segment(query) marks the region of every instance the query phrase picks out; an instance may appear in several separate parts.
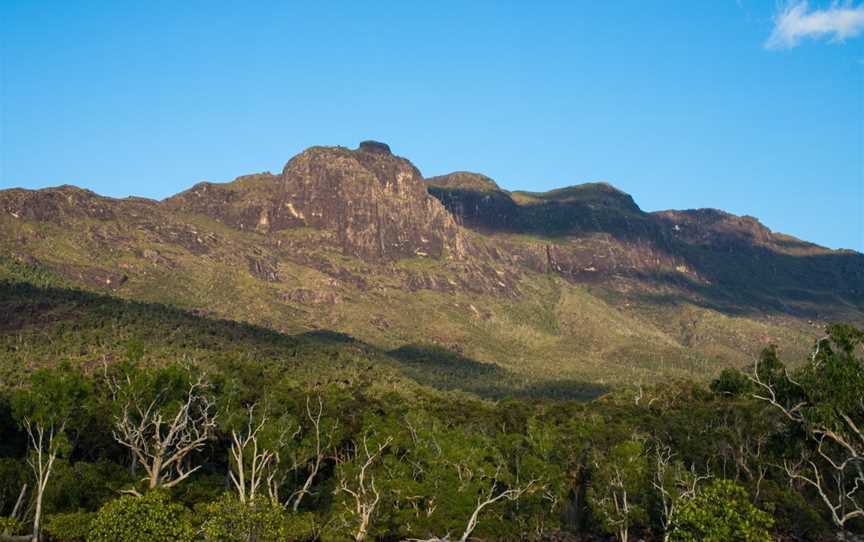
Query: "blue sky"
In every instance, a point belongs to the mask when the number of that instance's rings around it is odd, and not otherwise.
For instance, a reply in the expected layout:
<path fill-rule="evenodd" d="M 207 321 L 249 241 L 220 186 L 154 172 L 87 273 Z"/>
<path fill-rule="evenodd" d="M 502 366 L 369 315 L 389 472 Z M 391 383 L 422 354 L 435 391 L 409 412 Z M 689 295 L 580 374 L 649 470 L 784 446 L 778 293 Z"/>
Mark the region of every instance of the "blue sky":
<path fill-rule="evenodd" d="M 2 93 L 0 97 L 0 188 L 76 184 L 110 196 L 166 197 L 201 180 L 224 181 L 249 172 L 280 171 L 286 160 L 309 145 L 355 145 L 367 137 L 384 141 L 430 176 L 460 169 L 486 173 L 508 189 L 540 190 L 603 179 L 632 194 L 643 209 L 713 207 L 758 217 L 769 227 L 829 246 L 864 250 L 862 223 L 862 77 L 864 73 L 864 2 L 779 3 L 774 0 L 497 2 L 49 2 L 0 0 L 0 38 L 2 42 Z"/>

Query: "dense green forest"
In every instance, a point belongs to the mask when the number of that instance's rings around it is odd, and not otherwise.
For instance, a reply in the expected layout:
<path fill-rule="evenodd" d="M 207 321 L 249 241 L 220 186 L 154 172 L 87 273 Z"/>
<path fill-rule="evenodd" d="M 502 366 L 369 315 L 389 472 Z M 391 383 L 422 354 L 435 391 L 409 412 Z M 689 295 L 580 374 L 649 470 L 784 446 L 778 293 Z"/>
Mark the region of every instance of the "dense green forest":
<path fill-rule="evenodd" d="M 290 336 L 236 322 L 221 321 L 167 307 L 126 301 L 67 288 L 36 273 L 0 282 L 0 539 L 72 541 L 491 540 L 649 540 L 692 541 L 835 540 L 838 532 L 864 533 L 864 332 L 847 325 L 830 325 L 808 359 L 782 360 L 783 345 L 768 346 L 752 367 L 726 369 L 711 382 L 670 381 L 661 385 L 604 388 L 571 382 L 526 387 L 483 364 L 418 346 L 387 353 L 341 335 L 324 332 Z"/>

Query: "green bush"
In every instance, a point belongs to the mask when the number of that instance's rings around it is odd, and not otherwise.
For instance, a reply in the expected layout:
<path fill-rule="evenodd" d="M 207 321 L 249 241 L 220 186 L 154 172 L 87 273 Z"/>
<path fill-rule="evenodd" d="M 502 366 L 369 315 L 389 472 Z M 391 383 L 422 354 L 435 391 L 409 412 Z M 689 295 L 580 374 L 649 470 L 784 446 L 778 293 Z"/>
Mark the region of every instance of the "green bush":
<path fill-rule="evenodd" d="M 20 532 L 23 528 L 21 522 L 11 517 L 0 516 L 0 533 L 7 531 L 12 534 L 16 534 Z"/>
<path fill-rule="evenodd" d="M 226 494 L 220 499 L 205 506 L 204 513 L 208 519 L 204 522 L 201 528 L 205 542 L 239 542 L 276 541 L 287 540 L 289 536 L 285 510 L 280 504 L 265 498 L 258 499 L 251 503 L 241 503 L 234 495 Z"/>
<path fill-rule="evenodd" d="M 673 521 L 670 538 L 671 542 L 772 542 L 770 531 L 773 525 L 773 519 L 767 514 L 751 504 L 745 489 L 731 481 L 722 479 L 714 482 L 695 498 L 683 502 Z"/>
<path fill-rule="evenodd" d="M 770 513 L 775 520 L 775 524 L 784 532 L 799 535 L 805 539 L 820 540 L 830 538 L 831 524 L 820 515 L 821 507 L 821 502 L 815 500 L 811 502 L 785 484 L 780 484 L 772 480 L 768 480 L 763 483 L 759 506 Z"/>
<path fill-rule="evenodd" d="M 726 368 L 720 374 L 717 379 L 713 380 L 710 385 L 711 391 L 717 394 L 733 397 L 738 397 L 748 392 L 752 389 L 752 384 L 747 376 L 739 370 L 732 368 Z"/>
<path fill-rule="evenodd" d="M 109 502 L 102 507 L 97 514 L 87 538 L 87 542 L 187 542 L 193 540 L 194 534 L 188 509 L 176 503 L 171 502 L 166 494 L 158 491 L 151 491 L 142 497 L 124 496 Z"/>
<path fill-rule="evenodd" d="M 314 540 L 318 538 L 319 530 L 322 525 L 321 517 L 316 512 L 299 512 L 295 513 L 288 513 L 285 520 L 286 530 L 289 535 L 289 540 Z"/>
<path fill-rule="evenodd" d="M 48 535 L 48 539 L 54 542 L 84 542 L 87 538 L 88 533 L 96 514 L 88 512 L 78 511 L 80 512 L 61 513 L 48 515 L 45 520 L 44 532 Z"/>

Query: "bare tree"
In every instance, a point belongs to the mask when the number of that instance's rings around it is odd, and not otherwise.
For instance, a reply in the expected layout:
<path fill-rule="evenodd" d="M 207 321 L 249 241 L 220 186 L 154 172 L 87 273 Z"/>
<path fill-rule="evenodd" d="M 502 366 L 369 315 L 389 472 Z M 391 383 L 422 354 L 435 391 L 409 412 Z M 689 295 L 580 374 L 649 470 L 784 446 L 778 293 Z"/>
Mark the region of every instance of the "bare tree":
<path fill-rule="evenodd" d="M 614 527 L 617 532 L 618 538 L 621 542 L 627 542 L 629 534 L 630 518 L 632 511 L 628 488 L 624 478 L 624 474 L 620 468 L 614 465 L 611 469 L 611 475 L 609 479 L 609 493 L 604 497 L 600 501 L 604 508 L 611 508 L 611 513 L 607 514 L 609 524 Z"/>
<path fill-rule="evenodd" d="M 267 486 L 270 498 L 276 498 L 276 488 L 273 482 L 276 476 L 279 459 L 278 453 L 259 444 L 259 435 L 269 420 L 266 413 L 261 415 L 259 423 L 255 423 L 254 413 L 255 405 L 248 407 L 248 417 L 245 434 L 233 429 L 231 433 L 232 441 L 230 452 L 232 461 L 229 477 L 237 492 L 239 500 L 243 503 L 253 502 L 258 495 L 262 485 Z"/>
<path fill-rule="evenodd" d="M 355 452 L 359 465 L 359 469 L 350 479 L 344 475 L 339 478 L 337 487 L 334 493 L 344 492 L 353 499 L 353 507 L 347 504 L 349 510 L 357 519 L 357 525 L 354 535 L 354 541 L 361 542 L 367 537 L 369 528 L 376 509 L 381 498 L 381 494 L 375 484 L 375 479 L 371 469 L 381 456 L 393 439 L 389 437 L 370 450 L 368 443 L 368 436 L 364 435 L 362 442 L 362 449 L 358 446 Z"/>
<path fill-rule="evenodd" d="M 501 467 L 499 466 L 493 479 L 489 490 L 485 495 L 478 497 L 477 504 L 468 521 L 459 542 L 465 542 L 477 526 L 481 512 L 487 507 L 503 500 L 516 501 L 525 493 L 531 490 L 537 482 L 533 480 L 522 486 L 499 491 L 499 478 Z"/>
<path fill-rule="evenodd" d="M 309 493 L 328 451 L 332 447 L 335 429 L 334 425 L 328 430 L 322 427 L 322 419 L 324 408 L 320 394 L 317 398 L 317 408 L 312 409 L 310 397 L 306 397 L 306 415 L 311 425 L 310 428 L 314 442 L 314 449 L 311 456 L 306 463 L 307 475 L 303 486 L 292 494 L 288 500 L 294 512 L 298 510 L 303 497 Z M 295 460 L 295 468 L 299 468 L 298 462 Z"/>
<path fill-rule="evenodd" d="M 185 396 L 174 415 L 169 415 L 167 405 L 163 405 L 163 392 L 159 392 L 149 403 L 138 393 L 119 394 L 123 397 L 122 413 L 115 418 L 115 428 L 113 435 L 116 441 L 131 450 L 135 458 L 145 470 L 146 476 L 142 479 L 149 489 L 160 487 L 169 488 L 175 486 L 199 469 L 200 465 L 189 468 L 188 461 L 191 453 L 200 450 L 215 432 L 217 415 L 209 398 L 204 391 L 209 387 L 203 376 L 190 384 Z M 136 489 L 126 491 L 141 496 Z"/>
<path fill-rule="evenodd" d="M 657 442 L 655 456 L 656 462 L 652 485 L 657 491 L 660 498 L 661 510 L 660 522 L 663 529 L 663 538 L 664 542 L 668 541 L 671 533 L 670 528 L 681 501 L 695 498 L 699 491 L 699 484 L 711 478 L 711 474 L 698 475 L 693 466 L 689 471 L 679 462 L 674 461 L 674 453 L 669 445 Z"/>
<path fill-rule="evenodd" d="M 41 541 L 41 533 L 43 509 L 43 499 L 60 447 L 60 437 L 65 429 L 65 420 L 57 427 L 52 423 L 42 423 L 25 416 L 23 424 L 28 436 L 30 451 L 27 462 L 34 474 L 35 484 L 33 495 L 34 499 L 34 507 L 32 529 L 32 535 L 13 536 L 8 532 L 1 533 L 0 540 L 18 541 L 29 540 L 36 542 Z M 22 489 L 12 513 L 12 518 L 17 518 L 27 487 L 26 483 Z"/>
<path fill-rule="evenodd" d="M 531 491 L 537 487 L 537 480 L 532 480 L 521 486 L 502 490 L 499 486 L 499 479 L 501 468 L 500 465 L 496 470 L 496 474 L 492 479 L 492 483 L 488 491 L 478 497 L 476 505 L 466 524 L 464 531 L 457 542 L 466 542 L 478 525 L 482 511 L 486 508 L 500 501 L 506 500 L 511 501 L 516 501 L 524 494 Z M 406 539 L 406 542 L 450 542 L 451 539 L 449 534 L 442 537 L 435 537 L 427 539 Z"/>
<path fill-rule="evenodd" d="M 784 395 L 800 398 L 791 401 L 781 397 L 777 384 L 761 374 L 758 359 L 750 379 L 757 387 L 754 397 L 770 404 L 788 420 L 802 428 L 814 446 L 806 449 L 797 461 L 784 461 L 783 469 L 790 478 L 814 489 L 829 511 L 835 525 L 841 528 L 854 519 L 864 517 L 864 434 L 849 412 L 838 412 L 837 424 L 806 417 L 805 412 L 810 405 L 803 386 L 789 375 L 788 370 L 784 374 L 783 383 L 796 393 Z M 859 413 L 864 413 L 864 391 L 860 391 L 856 407 Z M 822 363 L 817 357 L 825 339 L 818 341 L 811 363 Z"/>

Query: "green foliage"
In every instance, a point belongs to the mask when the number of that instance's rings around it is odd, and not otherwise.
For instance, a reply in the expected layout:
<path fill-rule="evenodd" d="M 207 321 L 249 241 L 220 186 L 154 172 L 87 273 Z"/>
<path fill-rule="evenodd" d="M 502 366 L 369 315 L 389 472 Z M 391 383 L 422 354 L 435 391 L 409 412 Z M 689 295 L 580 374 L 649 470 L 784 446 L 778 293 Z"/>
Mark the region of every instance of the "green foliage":
<path fill-rule="evenodd" d="M 808 404 L 805 410 L 805 417 L 810 424 L 823 424 L 840 431 L 845 431 L 849 429 L 842 418 L 845 414 L 850 416 L 859 428 L 864 420 L 864 404 L 861 391 L 864 387 L 864 358 L 857 357 L 858 348 L 864 341 L 864 332 L 851 326 L 838 324 L 828 327 L 829 336 L 819 341 L 812 363 L 805 366 L 795 379 L 800 385 L 799 393 L 803 394 Z"/>
<path fill-rule="evenodd" d="M 77 511 L 79 512 L 60 513 L 48 515 L 45 519 L 45 524 L 44 531 L 52 542 L 85 542 L 96 514 L 92 512 Z"/>
<path fill-rule="evenodd" d="M 738 397 L 748 392 L 752 389 L 752 384 L 747 376 L 739 370 L 731 368 L 725 368 L 716 379 L 711 382 L 710 388 L 714 393 L 732 397 Z"/>
<path fill-rule="evenodd" d="M 771 517 L 751 504 L 747 491 L 742 487 L 729 480 L 719 479 L 704 489 L 697 497 L 682 502 L 673 520 L 670 539 L 673 542 L 772 542 L 770 531 L 774 523 Z"/>
<path fill-rule="evenodd" d="M 770 513 L 777 527 L 786 533 L 793 533 L 802 538 L 810 540 L 818 540 L 827 539 L 831 532 L 831 523 L 821 516 L 818 509 L 814 508 L 801 494 L 796 492 L 786 484 L 782 485 L 773 480 L 767 480 L 762 486 L 759 497 L 759 507 Z"/>
<path fill-rule="evenodd" d="M 0 533 L 8 532 L 12 534 L 16 534 L 20 532 L 23 528 L 23 524 L 15 518 L 10 517 L 0 516 Z"/>
<path fill-rule="evenodd" d="M 861 429 L 864 425 L 864 360 L 860 353 L 864 338 L 864 331 L 847 324 L 835 324 L 828 327 L 828 335 L 817 341 L 814 352 L 807 364 L 795 371 L 768 371 L 765 356 L 758 369 L 763 395 L 772 400 L 778 411 L 783 411 L 787 431 L 796 437 L 784 452 L 789 463 L 803 465 L 807 473 L 797 478 L 832 503 L 825 508 L 830 511 L 834 525 L 842 527 L 861 511 L 861 499 L 864 494 L 864 436 Z M 769 351 L 767 361 L 772 361 Z"/>
<path fill-rule="evenodd" d="M 118 490 L 129 485 L 130 479 L 129 470 L 116 463 L 105 460 L 92 462 L 78 461 L 71 463 L 65 460 L 58 460 L 55 464 L 51 480 L 46 490 L 45 498 L 48 509 L 53 510 L 96 510 L 104 503 L 116 497 Z"/>
<path fill-rule="evenodd" d="M 649 489 L 647 460 L 643 441 L 632 439 L 612 446 L 608 451 L 596 452 L 593 460 L 595 468 L 588 494 L 592 509 L 606 532 L 617 535 L 622 542 L 626 542 L 627 533 L 633 526 L 643 526 L 647 524 L 647 517 L 646 501 Z"/>
<path fill-rule="evenodd" d="M 11 514 L 12 509 L 22 487 L 26 484 L 30 483 L 28 470 L 24 461 L 18 458 L 0 458 L 0 518 L 5 514 Z"/>
<path fill-rule="evenodd" d="M 250 503 L 242 503 L 234 496 L 229 494 L 205 506 L 203 512 L 206 519 L 200 529 L 206 542 L 248 542 L 285 540 L 296 532 L 289 531 L 286 511 L 280 504 L 261 497 Z"/>
<path fill-rule="evenodd" d="M 43 425 L 57 427 L 64 425 L 71 430 L 79 430 L 84 427 L 92 411 L 93 383 L 78 369 L 73 367 L 68 363 L 61 363 L 55 367 L 40 369 L 32 373 L 29 387 L 21 390 L 13 396 L 12 409 L 15 416 L 19 420 L 30 419 Z"/>
<path fill-rule="evenodd" d="M 574 397 L 574 386 L 552 395 L 506 370 L 481 365 L 447 350 L 404 347 L 386 354 L 343 335 L 322 332 L 290 336 L 243 324 L 201 318 L 172 309 L 78 293 L 0 287 L 0 307 L 31 307 L 9 312 L 18 331 L 0 337 L 0 514 L 9 515 L 23 483 L 32 484 L 21 417 L 68 423 L 63 440 L 69 444 L 56 462 L 45 494 L 46 538 L 78 540 L 93 513 L 90 540 L 189 540 L 194 528 L 208 540 L 287 538 L 342 540 L 354 538 L 358 524 L 353 496 L 340 489 L 342 480 L 356 492 L 365 443 L 373 453 L 387 442 L 366 473 L 380 494 L 366 539 L 396 540 L 461 534 L 479 500 L 531 484 L 516 500 L 501 499 L 483 509 L 472 538 L 488 540 L 540 540 L 558 531 L 571 531 L 589 540 L 610 534 L 648 539 L 659 531 L 661 509 L 652 481 L 675 485 L 696 473 L 734 479 L 759 497 L 757 506 L 774 514 L 783 534 L 817 540 L 830 521 L 817 497 L 802 484 L 790 484 L 783 470 L 771 468 L 805 449 L 807 428 L 787 426 L 771 407 L 753 399 L 743 373 L 727 369 L 713 383 L 684 380 L 639 388 L 617 388 L 590 402 L 552 400 L 548 397 Z M 170 419 L 190 382 L 205 372 L 220 428 L 186 467 L 201 466 L 188 480 L 164 494 L 117 498 L 117 490 L 131 487 L 145 474 L 111 435 L 123 395 L 132 393 Z M 837 424 L 847 411 L 861 427 L 854 399 L 860 395 L 858 336 L 853 328 L 838 328 L 819 347 L 815 366 L 789 372 L 798 385 L 789 381 L 775 348 L 764 351 L 758 373 L 779 387 L 781 400 L 791 405 L 805 401 L 808 424 Z M 251 404 L 254 424 L 267 420 L 259 434 L 259 448 L 274 448 L 280 457 L 274 482 L 281 504 L 260 500 L 248 506 L 225 494 L 232 430 L 246 431 Z M 762 528 L 764 517 L 737 505 L 730 514 L 706 497 L 677 503 L 702 523 L 739 517 Z M 302 487 L 316 460 L 317 443 L 307 401 L 314 418 L 320 396 L 323 459 L 297 514 L 284 502 Z M 669 445 L 669 471 L 655 478 L 658 467 L 647 443 L 656 441 Z M 427 388 L 399 375 L 407 367 L 426 378 Z M 677 537 L 699 538 L 681 519 Z M 439 388 L 474 391 L 497 402 Z M 627 511 L 614 503 L 627 493 Z M 93 360 L 107 360 L 107 372 Z M 106 377 L 122 386 L 106 387 Z"/>
<path fill-rule="evenodd" d="M 87 538 L 87 542 L 187 542 L 193 540 L 195 531 L 192 525 L 189 510 L 181 505 L 171 502 L 168 496 L 160 491 L 152 491 L 142 497 L 124 496 L 109 502 L 99 509 Z"/>

